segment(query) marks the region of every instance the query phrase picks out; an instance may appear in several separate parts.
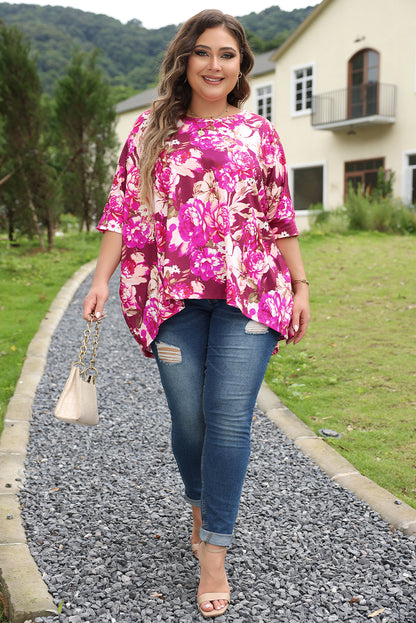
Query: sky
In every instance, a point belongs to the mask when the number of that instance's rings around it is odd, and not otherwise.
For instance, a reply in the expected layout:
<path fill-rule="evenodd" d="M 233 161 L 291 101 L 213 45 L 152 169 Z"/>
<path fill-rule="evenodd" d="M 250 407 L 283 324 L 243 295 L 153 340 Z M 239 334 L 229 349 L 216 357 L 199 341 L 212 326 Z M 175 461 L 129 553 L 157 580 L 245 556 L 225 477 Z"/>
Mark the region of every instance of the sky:
<path fill-rule="evenodd" d="M 42 6 L 48 5 L 70 7 L 90 12 L 104 14 L 117 19 L 124 23 L 132 19 L 139 19 L 147 29 L 151 29 L 173 24 L 177 25 L 203 9 L 210 8 L 216 8 L 236 16 L 243 16 L 253 12 L 257 13 L 269 7 L 278 5 L 283 10 L 290 11 L 296 8 L 302 8 L 318 4 L 320 0 L 309 0 L 305 1 L 299 0 L 256 0 L 214 0 L 207 2 L 203 0 L 194 0 L 190 3 L 178 0 L 115 0 L 15 0 L 14 4 L 34 4 Z"/>

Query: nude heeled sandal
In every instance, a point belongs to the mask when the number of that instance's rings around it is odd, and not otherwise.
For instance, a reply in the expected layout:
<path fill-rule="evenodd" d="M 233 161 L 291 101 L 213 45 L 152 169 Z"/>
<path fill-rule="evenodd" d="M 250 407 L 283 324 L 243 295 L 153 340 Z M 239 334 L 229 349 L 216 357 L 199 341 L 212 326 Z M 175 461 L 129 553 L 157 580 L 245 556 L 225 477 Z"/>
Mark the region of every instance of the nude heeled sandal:
<path fill-rule="evenodd" d="M 204 618 L 211 618 L 219 616 L 225 613 L 229 605 L 230 599 L 230 593 L 205 593 L 200 595 L 197 599 L 198 606 L 201 613 Z M 228 602 L 223 608 L 216 610 L 215 608 L 211 611 L 206 611 L 201 608 L 201 604 L 214 601 L 215 600 L 225 600 Z"/>
<path fill-rule="evenodd" d="M 198 560 L 199 558 L 199 551 L 201 544 L 201 542 L 200 542 L 196 544 L 191 544 L 192 551 L 194 555 Z"/>
<path fill-rule="evenodd" d="M 213 618 L 224 614 L 228 607 L 230 603 L 230 593 L 224 593 L 203 593 L 197 597 L 197 601 L 198 607 L 201 613 L 204 618 Z M 227 604 L 220 609 L 214 609 L 211 611 L 206 611 L 201 608 L 201 604 L 221 600 L 227 601 Z M 221 550 L 208 550 L 209 552 L 214 553 L 219 553 L 223 554 Z M 206 543 L 203 542 L 198 545 L 200 546 L 204 543 L 204 547 L 206 548 Z"/>

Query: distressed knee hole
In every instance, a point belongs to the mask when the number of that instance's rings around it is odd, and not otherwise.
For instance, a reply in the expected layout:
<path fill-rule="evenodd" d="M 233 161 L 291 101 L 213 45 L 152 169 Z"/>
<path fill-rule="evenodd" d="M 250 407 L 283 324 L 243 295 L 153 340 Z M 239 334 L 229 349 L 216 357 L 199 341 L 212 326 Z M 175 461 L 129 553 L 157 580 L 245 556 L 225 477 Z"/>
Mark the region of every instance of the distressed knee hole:
<path fill-rule="evenodd" d="M 182 358 L 181 351 L 179 347 L 174 346 L 161 342 L 156 344 L 157 350 L 160 360 L 166 363 L 182 363 Z"/>
<path fill-rule="evenodd" d="M 266 334 L 268 331 L 268 327 L 265 325 L 253 320 L 250 320 L 246 325 L 245 329 L 245 333 L 248 334 Z"/>

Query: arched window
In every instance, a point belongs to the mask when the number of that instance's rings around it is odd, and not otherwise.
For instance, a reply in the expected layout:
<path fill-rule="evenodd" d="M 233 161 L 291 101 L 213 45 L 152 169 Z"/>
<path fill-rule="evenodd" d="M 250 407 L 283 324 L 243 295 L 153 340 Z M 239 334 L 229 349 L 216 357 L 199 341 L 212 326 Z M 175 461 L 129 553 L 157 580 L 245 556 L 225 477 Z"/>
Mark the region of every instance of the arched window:
<path fill-rule="evenodd" d="M 349 61 L 349 87 L 348 91 L 349 95 L 348 101 L 349 107 L 349 118 L 357 118 L 378 114 L 379 72 L 379 53 L 371 49 L 358 51 Z"/>

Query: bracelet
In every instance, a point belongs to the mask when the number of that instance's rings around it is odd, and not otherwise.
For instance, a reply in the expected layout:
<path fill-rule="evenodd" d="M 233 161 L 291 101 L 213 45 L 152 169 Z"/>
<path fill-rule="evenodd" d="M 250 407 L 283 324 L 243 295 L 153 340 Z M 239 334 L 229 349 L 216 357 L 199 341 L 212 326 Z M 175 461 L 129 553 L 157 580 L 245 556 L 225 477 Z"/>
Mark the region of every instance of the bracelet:
<path fill-rule="evenodd" d="M 292 280 L 292 284 L 301 283 L 303 283 L 307 285 L 308 287 L 310 283 L 308 280 L 304 279 L 295 279 L 297 280 Z"/>

